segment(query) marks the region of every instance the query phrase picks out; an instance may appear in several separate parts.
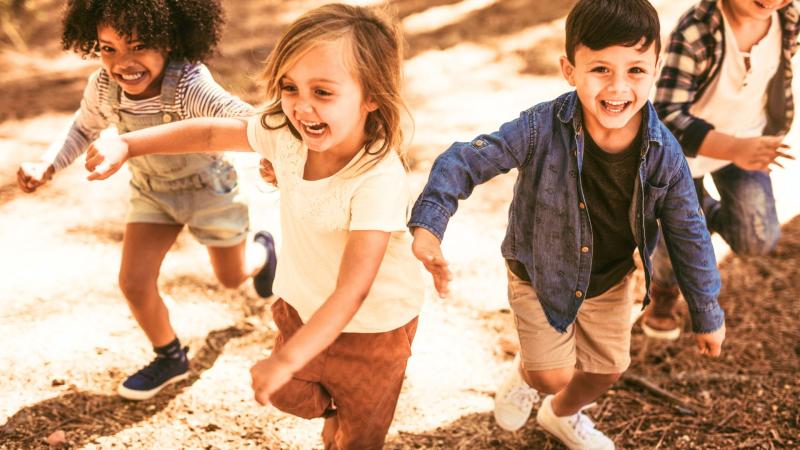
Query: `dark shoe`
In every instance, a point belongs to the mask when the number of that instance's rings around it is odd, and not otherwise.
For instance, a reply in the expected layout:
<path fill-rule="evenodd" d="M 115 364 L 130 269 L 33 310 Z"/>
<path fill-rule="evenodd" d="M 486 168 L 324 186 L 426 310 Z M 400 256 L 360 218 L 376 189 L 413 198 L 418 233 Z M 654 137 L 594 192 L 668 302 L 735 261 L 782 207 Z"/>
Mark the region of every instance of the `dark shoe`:
<path fill-rule="evenodd" d="M 277 259 L 275 251 L 274 239 L 270 233 L 266 231 L 260 231 L 254 235 L 254 241 L 264 246 L 267 252 L 267 258 L 263 267 L 253 278 L 253 284 L 258 295 L 263 298 L 270 297 L 273 293 L 273 284 L 275 277 L 277 263 Z"/>
<path fill-rule="evenodd" d="M 680 335 L 682 324 L 680 316 L 677 311 L 677 305 L 680 293 L 678 286 L 666 287 L 653 283 L 651 284 L 651 303 L 644 312 L 642 320 L 642 328 L 645 335 L 651 338 L 666 340 L 671 341 L 677 340 Z"/>
<path fill-rule="evenodd" d="M 188 347 L 184 347 L 181 351 L 181 357 L 173 359 L 159 354 L 151 363 L 134 374 L 124 381 L 118 388 L 118 394 L 125 399 L 134 400 L 144 400 L 152 398 L 162 389 L 168 385 L 186 379 L 189 375 L 189 365 L 187 355 Z"/>

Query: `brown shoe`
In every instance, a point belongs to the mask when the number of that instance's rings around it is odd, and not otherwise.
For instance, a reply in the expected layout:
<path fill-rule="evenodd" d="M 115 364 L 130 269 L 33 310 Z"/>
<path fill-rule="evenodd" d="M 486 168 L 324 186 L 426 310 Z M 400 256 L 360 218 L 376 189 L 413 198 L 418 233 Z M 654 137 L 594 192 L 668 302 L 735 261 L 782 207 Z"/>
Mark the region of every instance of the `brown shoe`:
<path fill-rule="evenodd" d="M 652 282 L 650 298 L 652 302 L 644 312 L 641 325 L 645 335 L 651 338 L 672 341 L 677 340 L 680 335 L 682 324 L 681 318 L 677 311 L 677 304 L 680 292 L 677 286 L 670 287 L 666 287 Z"/>

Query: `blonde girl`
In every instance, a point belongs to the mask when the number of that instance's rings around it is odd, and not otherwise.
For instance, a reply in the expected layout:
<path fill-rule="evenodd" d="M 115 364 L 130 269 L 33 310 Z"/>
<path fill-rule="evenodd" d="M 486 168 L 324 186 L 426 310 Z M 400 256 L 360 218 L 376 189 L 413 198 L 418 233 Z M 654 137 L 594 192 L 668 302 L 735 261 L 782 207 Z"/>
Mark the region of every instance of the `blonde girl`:
<path fill-rule="evenodd" d="M 246 120 L 218 118 L 189 120 L 95 142 L 89 152 L 86 165 L 92 179 L 105 179 L 130 157 L 159 152 L 204 152 L 235 148 L 257 151 L 272 164 L 282 193 L 281 214 L 282 248 L 274 288 L 278 298 L 271 310 L 280 332 L 271 356 L 255 364 L 251 371 L 256 400 L 271 403 L 283 411 L 305 418 L 326 417 L 322 436 L 326 448 L 369 449 L 382 447 L 395 410 L 423 298 L 421 271 L 410 250 L 410 237 L 405 226 L 409 195 L 404 165 L 400 156 L 402 100 L 400 96 L 402 49 L 398 24 L 372 8 L 332 4 L 310 11 L 293 23 L 269 56 L 264 74 L 268 104 L 264 113 Z"/>

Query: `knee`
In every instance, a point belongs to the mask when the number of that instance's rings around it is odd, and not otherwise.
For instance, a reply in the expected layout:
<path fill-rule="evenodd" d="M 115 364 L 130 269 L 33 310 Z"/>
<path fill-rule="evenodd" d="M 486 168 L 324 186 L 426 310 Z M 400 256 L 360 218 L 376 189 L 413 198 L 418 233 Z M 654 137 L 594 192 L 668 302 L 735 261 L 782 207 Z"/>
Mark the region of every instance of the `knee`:
<path fill-rule="evenodd" d="M 595 385 L 599 387 L 607 388 L 615 384 L 621 377 L 622 373 L 618 373 L 602 374 L 592 373 L 594 374 L 587 374 Z"/>
<path fill-rule="evenodd" d="M 137 303 L 138 300 L 145 298 L 147 293 L 155 286 L 155 280 L 151 280 L 146 277 L 139 276 L 135 274 L 124 272 L 120 272 L 118 279 L 118 283 L 121 291 L 128 301 L 132 303 Z"/>
<path fill-rule="evenodd" d="M 533 388 L 540 392 L 547 394 L 554 394 L 560 391 L 569 384 L 573 376 L 574 371 L 571 369 L 553 369 L 555 370 L 531 371 L 526 371 L 525 381 Z"/>
<path fill-rule="evenodd" d="M 330 397 L 320 384 L 296 379 L 292 379 L 285 385 L 273 393 L 269 399 L 271 404 L 276 408 L 286 413 L 307 419 L 311 419 L 321 417 L 329 407 L 331 403 Z"/>
<path fill-rule="evenodd" d="M 730 242 L 731 249 L 736 255 L 743 256 L 763 256 L 767 255 L 773 251 L 777 245 L 780 235 L 780 228 L 777 223 L 772 226 L 762 226 L 741 235 L 740 239 Z"/>

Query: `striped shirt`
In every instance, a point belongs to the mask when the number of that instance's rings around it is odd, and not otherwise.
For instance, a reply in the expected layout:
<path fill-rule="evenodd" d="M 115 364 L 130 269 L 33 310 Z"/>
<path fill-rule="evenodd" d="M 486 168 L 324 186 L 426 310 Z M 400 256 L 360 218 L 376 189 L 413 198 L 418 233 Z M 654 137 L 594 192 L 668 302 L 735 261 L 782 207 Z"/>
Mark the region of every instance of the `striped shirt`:
<path fill-rule="evenodd" d="M 201 63 L 186 63 L 182 76 L 178 83 L 173 104 L 163 105 L 161 95 L 142 100 L 133 100 L 122 94 L 120 100 L 120 110 L 133 115 L 149 115 L 166 111 L 176 113 L 181 120 L 198 117 L 245 117 L 254 114 L 253 107 L 224 90 L 213 78 L 206 66 Z M 53 165 L 56 171 L 65 168 L 78 158 L 99 135 L 101 131 L 109 127 L 112 123 L 109 117 L 102 110 L 111 103 L 109 97 L 109 86 L 112 81 L 106 71 L 101 68 L 90 76 L 79 108 L 65 132 L 49 148 L 41 160 Z"/>
<path fill-rule="evenodd" d="M 679 141 L 686 157 L 695 157 L 707 133 L 715 126 L 690 113 L 691 106 L 704 95 L 711 82 L 718 74 L 725 56 L 723 21 L 717 0 L 702 0 L 686 12 L 671 35 L 664 59 L 664 67 L 658 81 L 654 104 L 659 116 Z M 767 112 L 768 122 L 763 132 L 767 136 L 787 133 L 793 120 L 794 108 L 792 89 L 792 57 L 797 50 L 798 22 L 798 1 L 793 1 L 778 12 L 782 34 L 781 39 L 782 47 L 780 65 L 767 90 Z"/>

